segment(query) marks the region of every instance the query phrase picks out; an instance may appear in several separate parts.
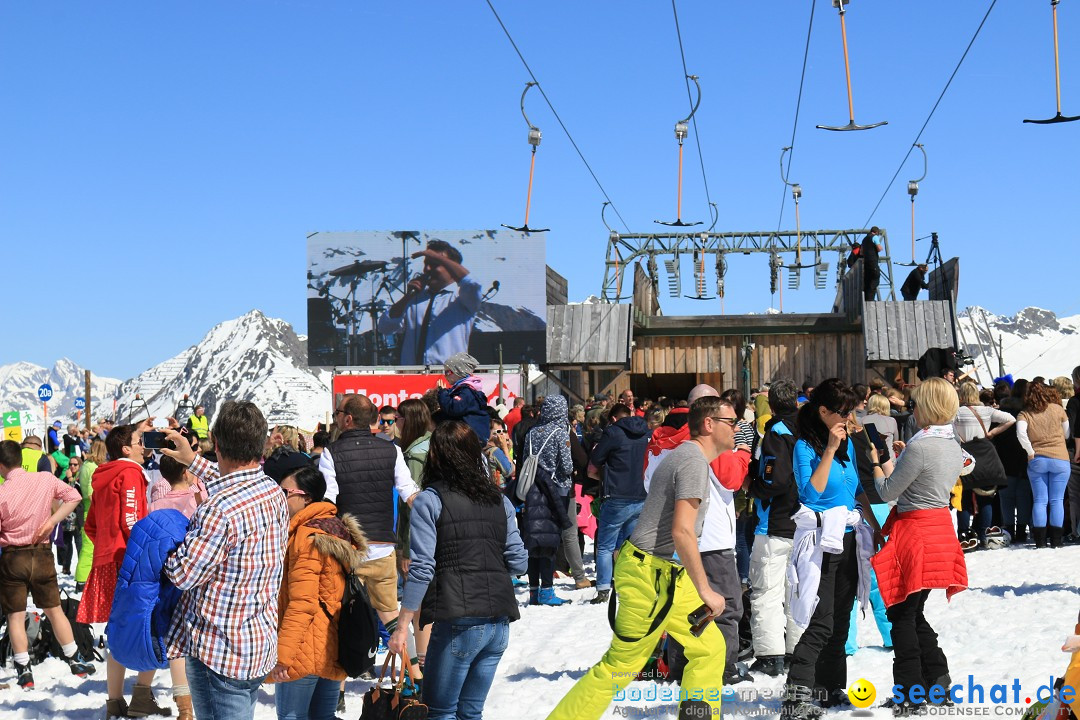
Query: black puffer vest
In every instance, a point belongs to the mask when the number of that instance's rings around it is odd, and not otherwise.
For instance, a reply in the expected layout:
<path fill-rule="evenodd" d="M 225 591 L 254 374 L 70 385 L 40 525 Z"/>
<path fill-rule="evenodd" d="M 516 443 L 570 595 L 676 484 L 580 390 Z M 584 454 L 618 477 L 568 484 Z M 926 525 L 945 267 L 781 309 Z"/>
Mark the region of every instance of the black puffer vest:
<path fill-rule="evenodd" d="M 426 486 L 439 494 L 443 508 L 436 524 L 435 576 L 429 587 L 422 604 L 420 616 L 423 625 L 433 622 L 444 622 L 463 617 L 507 617 L 511 622 L 520 618 L 510 575 L 503 555 L 507 537 L 507 517 L 502 503 L 491 506 L 479 505 L 462 494 L 451 490 L 441 481 Z"/>
<path fill-rule="evenodd" d="M 396 445 L 374 436 L 367 429 L 353 429 L 345 432 L 329 448 L 339 488 L 336 503 L 341 514 L 349 513 L 357 519 L 369 541 L 381 543 L 395 543 L 394 520 L 394 472 L 398 451 Z"/>

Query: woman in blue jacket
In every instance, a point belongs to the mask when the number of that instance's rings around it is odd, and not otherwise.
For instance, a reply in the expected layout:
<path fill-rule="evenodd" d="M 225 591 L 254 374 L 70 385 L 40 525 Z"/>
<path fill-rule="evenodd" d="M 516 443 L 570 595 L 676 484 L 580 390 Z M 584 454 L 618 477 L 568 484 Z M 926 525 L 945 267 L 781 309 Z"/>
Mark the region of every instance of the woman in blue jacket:
<path fill-rule="evenodd" d="M 854 531 L 849 526 L 844 533 L 842 553 L 825 552 L 822 556 L 816 608 L 792 655 L 781 714 L 792 720 L 811 720 L 820 716 L 823 708 L 848 705 L 845 646 L 851 613 L 858 587 L 858 562 Z M 800 408 L 797 418 L 798 438 L 795 444 L 793 462 L 801 505 L 817 512 L 823 512 L 839 506 L 853 511 L 857 504 L 869 509 L 870 504 L 861 488 L 854 447 L 847 435 L 847 420 L 859 401 L 854 392 L 838 379 L 827 379 L 815 387 L 807 403 Z M 812 699 L 818 699 L 820 706 L 813 704 Z"/>

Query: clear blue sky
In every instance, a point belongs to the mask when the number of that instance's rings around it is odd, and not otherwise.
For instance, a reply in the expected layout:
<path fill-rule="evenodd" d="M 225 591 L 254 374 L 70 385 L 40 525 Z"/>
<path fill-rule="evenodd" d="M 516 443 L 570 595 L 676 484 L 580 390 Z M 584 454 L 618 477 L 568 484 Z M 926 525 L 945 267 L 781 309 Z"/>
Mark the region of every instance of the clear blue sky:
<path fill-rule="evenodd" d="M 0 364 L 24 359 L 48 366 L 64 354 L 104 375 L 126 378 L 196 342 L 214 324 L 256 308 L 305 329 L 305 234 L 314 230 L 490 228 L 522 221 L 529 151 L 517 101 L 528 76 L 484 1 L 363 3 L 296 0 L 224 0 L 214 3 L 26 3 L 0 2 L 0 228 L 9 341 L 0 344 Z M 1077 243 L 1076 195 L 1080 124 L 1037 127 L 1020 120 L 1054 114 L 1050 3 L 1001 0 L 923 137 L 931 163 L 917 203 L 917 233 L 940 232 L 945 254 L 962 256 L 961 302 L 1008 314 L 1032 303 L 1066 315 L 1080 311 L 1070 253 Z M 663 1 L 497 3 L 496 7 L 621 214 L 635 233 L 675 214 L 675 124 L 688 107 L 671 6 Z M 870 213 L 959 59 L 990 2 L 852 2 L 848 18 L 857 121 L 890 121 L 883 129 L 832 134 L 813 127 L 847 122 L 839 22 L 828 0 L 818 0 L 791 177 L 803 186 L 802 227 L 860 227 Z M 783 189 L 778 172 L 779 149 L 790 143 L 810 2 L 682 2 L 678 6 L 689 71 L 700 75 L 705 94 L 698 117 L 709 190 L 721 213 L 717 230 L 776 229 Z M 607 233 L 599 217 L 602 196 L 537 92 L 531 92 L 527 110 L 545 134 L 537 159 L 531 225 L 551 228 L 547 262 L 569 279 L 572 301 L 600 292 Z M 732 259 L 726 312 L 761 311 L 771 305 L 765 256 Z M 908 261 L 910 230 L 906 180 L 922 174 L 921 161 L 913 156 L 873 220 L 889 230 L 896 259 Z M 1080 114 L 1080 2 L 1060 5 L 1065 114 Z M 705 194 L 692 135 L 685 170 L 684 219 L 707 219 Z M 827 311 L 833 291 L 814 292 L 804 277 L 804 289 L 784 296 L 785 311 Z M 664 304 L 667 313 L 720 312 L 713 303 Z M 789 199 L 782 225 L 795 226 Z"/>

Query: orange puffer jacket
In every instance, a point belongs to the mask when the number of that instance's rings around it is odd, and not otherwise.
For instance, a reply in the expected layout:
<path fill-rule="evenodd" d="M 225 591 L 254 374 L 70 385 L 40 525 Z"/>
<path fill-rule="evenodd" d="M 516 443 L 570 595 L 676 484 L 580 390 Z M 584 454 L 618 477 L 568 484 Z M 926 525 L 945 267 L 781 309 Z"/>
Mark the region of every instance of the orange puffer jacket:
<path fill-rule="evenodd" d="M 339 518 L 335 504 L 316 501 L 291 518 L 284 570 L 279 598 L 278 662 L 289 668 L 288 677 L 292 680 L 312 675 L 333 680 L 345 680 L 346 674 L 338 662 L 337 619 L 345 586 L 345 572 L 353 569 L 366 557 L 367 541 L 354 517 L 346 514 Z"/>
<path fill-rule="evenodd" d="M 947 598 L 967 588 L 967 576 L 965 560 L 947 508 L 916 510 L 899 514 L 894 508 L 881 531 L 888 537 L 888 543 L 870 559 L 876 574 L 881 597 L 887 608 L 905 600 L 911 594 L 926 589 L 945 589 Z"/>

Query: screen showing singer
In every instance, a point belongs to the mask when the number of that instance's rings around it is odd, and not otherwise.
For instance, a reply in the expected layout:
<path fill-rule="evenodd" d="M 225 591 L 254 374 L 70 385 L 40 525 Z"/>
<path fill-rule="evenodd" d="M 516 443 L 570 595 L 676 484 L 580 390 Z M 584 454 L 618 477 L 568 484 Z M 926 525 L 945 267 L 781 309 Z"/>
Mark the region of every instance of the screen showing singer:
<path fill-rule="evenodd" d="M 378 331 L 387 334 L 402 333 L 400 365 L 439 365 L 454 354 L 467 351 L 475 317 L 482 301 L 483 287 L 470 277 L 468 268 L 463 265 L 463 256 L 457 248 L 442 240 L 430 240 L 425 249 L 412 254 L 413 259 L 423 258 L 423 273 L 409 281 L 405 295 L 385 311 L 378 321 Z"/>
<path fill-rule="evenodd" d="M 505 229 L 499 230 L 407 230 L 310 233 L 307 239 L 308 341 L 309 367 L 334 367 L 440 366 L 452 355 L 466 351 L 485 365 L 543 363 L 546 358 L 547 275 L 544 237 Z"/>

